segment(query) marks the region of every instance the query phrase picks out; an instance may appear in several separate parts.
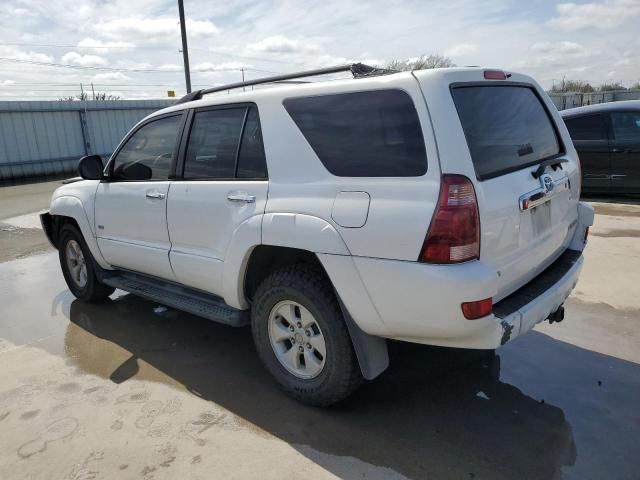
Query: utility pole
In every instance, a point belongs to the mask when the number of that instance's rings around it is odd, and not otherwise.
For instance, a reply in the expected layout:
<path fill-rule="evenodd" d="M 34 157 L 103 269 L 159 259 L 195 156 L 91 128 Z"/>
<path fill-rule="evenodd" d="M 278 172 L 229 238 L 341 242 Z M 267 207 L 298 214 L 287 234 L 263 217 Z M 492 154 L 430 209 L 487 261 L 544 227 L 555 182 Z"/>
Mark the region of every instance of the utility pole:
<path fill-rule="evenodd" d="M 95 99 L 95 92 L 93 83 L 91 82 L 92 95 L 92 99 L 95 101 L 96 97 Z"/>
<path fill-rule="evenodd" d="M 80 100 L 85 100 L 84 95 L 83 85 L 81 81 L 80 85 L 81 91 Z"/>
<path fill-rule="evenodd" d="M 245 68 L 243 67 L 240 68 L 242 75 L 242 82 L 246 81 L 245 80 L 245 74 L 244 76 Z M 243 91 L 246 91 L 245 87 L 243 87 Z"/>
<path fill-rule="evenodd" d="M 178 0 L 179 11 L 181 31 L 182 45 L 182 49 L 184 65 L 186 88 L 187 93 L 191 93 L 191 84 L 188 51 L 185 20 L 183 0 Z"/>

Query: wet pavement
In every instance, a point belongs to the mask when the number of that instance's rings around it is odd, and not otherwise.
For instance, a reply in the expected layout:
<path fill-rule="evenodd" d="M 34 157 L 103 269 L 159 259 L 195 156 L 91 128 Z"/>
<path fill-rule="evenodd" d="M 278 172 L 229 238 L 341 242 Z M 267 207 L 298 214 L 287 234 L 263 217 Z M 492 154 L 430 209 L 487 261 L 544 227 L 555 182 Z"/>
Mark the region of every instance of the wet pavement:
<path fill-rule="evenodd" d="M 640 478 L 640 379 L 639 310 L 628 306 L 586 302 L 580 295 L 568 300 L 566 321 L 559 325 L 546 325 L 506 345 L 493 358 L 477 353 L 393 343 L 390 369 L 339 406 L 328 409 L 307 408 L 290 399 L 277 388 L 257 360 L 248 328 L 233 329 L 176 311 L 154 313 L 155 304 L 123 294 L 101 304 L 86 304 L 74 299 L 64 284 L 55 253 L 47 253 L 0 264 L 0 479 L 36 478 L 71 479 L 116 478 L 375 478 L 535 479 Z"/>

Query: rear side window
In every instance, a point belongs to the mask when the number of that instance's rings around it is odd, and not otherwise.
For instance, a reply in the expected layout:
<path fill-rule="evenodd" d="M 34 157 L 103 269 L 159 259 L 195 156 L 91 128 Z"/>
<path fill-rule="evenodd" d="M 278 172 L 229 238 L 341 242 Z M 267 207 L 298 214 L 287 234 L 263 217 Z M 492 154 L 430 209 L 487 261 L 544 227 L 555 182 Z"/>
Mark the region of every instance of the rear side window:
<path fill-rule="evenodd" d="M 231 179 L 235 178 L 254 179 L 267 179 L 267 169 L 257 108 L 253 107 L 247 107 L 229 108 L 201 111 L 195 113 L 186 151 L 184 174 L 184 179 Z"/>
<path fill-rule="evenodd" d="M 234 178 L 236 158 L 245 116 L 246 108 L 230 108 L 226 109 L 196 112 L 194 118 L 186 153 L 184 175 L 186 179 L 203 178 L 219 179 L 224 178 Z"/>
<path fill-rule="evenodd" d="M 481 180 L 491 178 L 532 165 L 542 160 L 553 157 L 561 153 L 561 147 L 552 120 L 536 93 L 528 86 L 466 86 L 453 88 L 452 94 L 461 121 L 477 176 Z"/>
<path fill-rule="evenodd" d="M 409 94 L 400 90 L 370 91 L 285 99 L 284 104 L 287 111 L 328 171 L 337 176 L 348 177 L 402 177 L 421 176 L 427 172 L 427 162 L 424 141 L 417 113 Z"/>
<path fill-rule="evenodd" d="M 565 119 L 565 123 L 569 131 L 572 140 L 600 140 L 607 139 L 607 135 L 604 120 L 601 115 L 588 115 L 586 116 L 577 117 Z"/>

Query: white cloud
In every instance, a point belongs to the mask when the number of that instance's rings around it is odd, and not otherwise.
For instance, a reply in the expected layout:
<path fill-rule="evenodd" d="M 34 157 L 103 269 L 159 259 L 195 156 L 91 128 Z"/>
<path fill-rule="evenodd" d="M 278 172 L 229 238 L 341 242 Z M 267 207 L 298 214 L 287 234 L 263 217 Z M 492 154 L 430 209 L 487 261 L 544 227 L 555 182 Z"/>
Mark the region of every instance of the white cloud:
<path fill-rule="evenodd" d="M 115 41 L 105 42 L 88 37 L 87 37 L 77 42 L 77 47 L 82 50 L 88 50 L 98 52 L 105 54 L 111 51 L 125 51 L 136 46 L 130 42 L 123 42 Z"/>
<path fill-rule="evenodd" d="M 227 62 L 219 64 L 215 64 L 210 62 L 203 62 L 195 65 L 192 69 L 197 72 L 215 72 L 235 70 L 239 70 L 242 68 L 250 68 L 250 65 L 245 64 L 240 62 Z"/>
<path fill-rule="evenodd" d="M 0 86 L 6 86 L 15 84 L 15 81 L 13 80 L 8 79 L 0 82 Z"/>
<path fill-rule="evenodd" d="M 167 72 L 174 71 L 179 71 L 183 70 L 183 65 L 173 64 L 163 64 L 158 67 L 156 67 L 160 70 L 167 71 Z"/>
<path fill-rule="evenodd" d="M 107 60 L 99 56 L 95 55 L 82 55 L 76 52 L 72 51 L 73 52 L 68 52 L 62 56 L 61 61 L 64 64 L 70 65 L 87 66 L 104 66 L 108 64 Z"/>
<path fill-rule="evenodd" d="M 477 45 L 468 43 L 458 44 L 450 47 L 444 51 L 444 55 L 454 58 L 469 55 L 475 53 L 478 49 Z"/>
<path fill-rule="evenodd" d="M 561 3 L 556 6 L 556 11 L 558 15 L 550 20 L 550 25 L 567 30 L 576 30 L 589 28 L 608 29 L 616 27 L 637 16 L 640 16 L 640 2 L 637 0 L 605 0 L 600 2 L 594 2 L 581 4 L 571 3 Z"/>
<path fill-rule="evenodd" d="M 639 0 L 538 0 L 531 2 L 508 0 L 451 0 L 445 3 L 429 0 L 426 8 L 415 8 L 416 0 L 395 0 L 391 9 L 387 0 L 307 0 L 302 8 L 299 0 L 260 1 L 256 0 L 228 0 L 224 2 L 189 0 L 186 4 L 193 85 L 234 82 L 241 78 L 240 71 L 230 69 L 245 67 L 247 79 L 270 75 L 357 61 L 383 65 L 393 59 L 406 59 L 422 54 L 439 54 L 452 56 L 455 63 L 494 66 L 530 74 L 548 88 L 558 78 L 586 80 L 597 86 L 608 80 L 607 72 L 616 71 L 614 79 L 630 85 L 640 78 Z M 40 47 L 0 47 L 0 56 L 49 63 L 59 62 L 62 55 L 71 50 L 83 60 L 74 59 L 72 64 L 97 62 L 91 56 L 98 56 L 111 67 L 124 70 L 103 73 L 13 62 L 0 62 L 0 79 L 13 79 L 17 84 L 63 82 L 74 84 L 93 82 L 129 84 L 122 92 L 130 96 L 165 95 L 168 88 L 175 89 L 178 96 L 185 92 L 176 0 L 16 0 L 0 10 L 0 27 L 3 43 L 51 43 L 77 46 L 66 50 Z M 15 7 L 28 9 L 29 15 L 10 10 Z M 131 72 L 126 69 L 159 70 L 155 72 Z M 10 89 L 26 93 L 27 89 L 14 86 Z"/>
<path fill-rule="evenodd" d="M 107 72 L 105 73 L 101 73 L 91 76 L 92 81 L 96 82 L 105 81 L 128 81 L 133 80 L 128 76 L 120 72 Z"/>
<path fill-rule="evenodd" d="M 574 55 L 581 55 L 586 53 L 586 49 L 581 45 L 575 42 L 562 41 L 560 42 L 540 42 L 532 45 L 531 50 L 535 52 L 539 52 L 547 54 Z"/>
<path fill-rule="evenodd" d="M 54 61 L 54 58 L 51 56 L 43 53 L 31 51 L 23 51 L 13 47 L 9 46 L 0 46 L 0 56 L 8 58 L 23 60 L 28 61 L 32 61 L 50 63 Z"/>
<path fill-rule="evenodd" d="M 270 53 L 277 54 L 313 53 L 320 52 L 320 47 L 313 43 L 296 40 L 291 39 L 281 35 L 274 35 L 265 38 L 262 40 L 248 45 L 246 49 L 250 54 Z"/>
<path fill-rule="evenodd" d="M 146 41 L 158 42 L 167 41 L 169 36 L 172 41 L 179 36 L 180 32 L 179 22 L 176 17 L 137 18 L 133 17 L 125 17 L 104 21 L 99 23 L 95 26 L 95 30 L 108 38 L 120 41 L 124 39 L 133 41 L 137 44 Z M 187 19 L 187 31 L 190 37 L 204 37 L 217 35 L 220 31 L 214 23 L 208 20 L 199 20 Z"/>

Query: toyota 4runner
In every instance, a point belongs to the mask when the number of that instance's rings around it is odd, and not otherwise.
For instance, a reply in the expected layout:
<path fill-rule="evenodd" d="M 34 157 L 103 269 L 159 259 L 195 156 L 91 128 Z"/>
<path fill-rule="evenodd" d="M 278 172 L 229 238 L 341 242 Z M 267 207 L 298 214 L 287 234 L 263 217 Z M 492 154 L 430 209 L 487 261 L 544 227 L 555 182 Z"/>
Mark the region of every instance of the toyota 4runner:
<path fill-rule="evenodd" d="M 582 253 L 593 217 L 593 208 L 579 201 L 580 165 L 566 127 L 546 94 L 534 80 L 521 74 L 478 68 L 451 68 L 389 74 L 357 65 L 258 80 L 195 92 L 139 122 L 116 148 L 105 168 L 97 155 L 82 158 L 78 167 L 83 180 L 67 184 L 55 191 L 49 211 L 40 217 L 50 242 L 58 249 L 62 271 L 70 292 L 83 301 L 99 301 L 121 289 L 162 304 L 232 326 L 251 325 L 256 349 L 267 370 L 289 394 L 309 404 L 328 405 L 348 396 L 364 379 L 373 379 L 388 367 L 387 339 L 450 347 L 493 350 L 545 320 L 563 320 L 563 303 L 576 284 L 583 261 Z M 350 69 L 355 78 L 291 85 L 274 82 Z M 233 93 L 226 90 L 272 82 L 271 87 Z"/>

